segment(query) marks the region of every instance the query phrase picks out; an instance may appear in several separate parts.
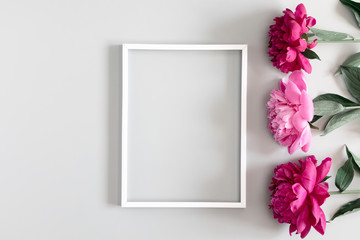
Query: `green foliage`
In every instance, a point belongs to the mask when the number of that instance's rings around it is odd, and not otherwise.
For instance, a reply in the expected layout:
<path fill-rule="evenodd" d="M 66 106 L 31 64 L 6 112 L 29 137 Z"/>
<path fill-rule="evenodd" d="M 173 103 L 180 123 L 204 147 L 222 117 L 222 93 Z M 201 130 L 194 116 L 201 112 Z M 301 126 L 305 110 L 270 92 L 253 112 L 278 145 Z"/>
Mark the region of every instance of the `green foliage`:
<path fill-rule="evenodd" d="M 345 163 L 338 171 L 336 177 L 335 184 L 338 188 L 340 191 L 344 191 L 348 186 L 351 182 L 354 174 L 354 170 L 358 172 L 359 174 L 360 164 L 360 159 L 348 149 L 349 148 L 345 145 L 348 158 L 348 159 Z M 333 220 L 338 217 L 347 214 L 356 212 L 360 210 L 360 198 L 357 199 L 349 202 L 341 206 L 339 210 L 332 216 L 331 220 Z M 352 192 L 358 192 L 356 191 L 351 191 L 351 190 L 347 193 Z"/>
<path fill-rule="evenodd" d="M 339 95 L 330 93 L 326 93 L 328 94 L 324 94 L 320 95 L 313 100 L 314 102 L 321 101 L 325 100 L 332 101 L 336 102 L 344 106 L 345 107 L 358 106 L 359 104 L 352 101 Z"/>
<path fill-rule="evenodd" d="M 340 2 L 349 8 L 353 13 L 358 26 L 360 29 L 360 3 L 349 0 L 340 0 Z"/>
<path fill-rule="evenodd" d="M 338 169 L 335 180 L 335 184 L 336 186 L 341 192 L 347 189 L 347 188 L 353 180 L 354 174 L 353 164 L 351 159 L 348 159 L 343 166 Z"/>
<path fill-rule="evenodd" d="M 330 176 L 325 176 L 325 178 L 320 182 L 325 182 L 326 181 L 330 178 L 332 177 Z"/>
<path fill-rule="evenodd" d="M 342 65 L 342 66 L 355 67 L 359 67 L 360 65 L 360 52 L 358 53 L 356 53 L 352 55 L 348 58 L 345 61 Z M 341 73 L 340 68 L 336 73 L 336 74 L 340 74 Z"/>
<path fill-rule="evenodd" d="M 354 170 L 358 172 L 359 174 L 360 172 L 360 158 L 358 157 L 349 150 L 347 146 L 346 145 L 346 150 L 348 158 L 352 160 L 353 164 L 353 166 Z"/>
<path fill-rule="evenodd" d="M 352 201 L 351 201 L 341 206 L 339 210 L 332 216 L 331 220 L 333 220 L 338 217 L 346 214 L 353 213 L 360 210 L 360 198 L 357 199 Z"/>
<path fill-rule="evenodd" d="M 332 31 L 322 30 L 314 28 L 310 28 L 311 32 L 316 35 L 319 39 L 326 41 L 339 41 L 347 39 L 354 39 L 354 37 L 346 33 L 336 32 Z"/>
<path fill-rule="evenodd" d="M 360 68 L 356 67 L 346 66 L 341 66 L 340 68 L 340 72 L 342 73 L 344 81 L 348 90 L 353 97 L 360 101 Z"/>
<path fill-rule="evenodd" d="M 356 109 L 352 110 L 339 113 L 331 117 L 331 118 L 327 124 L 324 131 L 322 135 L 326 135 L 332 131 L 356 119 L 359 119 L 360 117 L 360 109 Z"/>
<path fill-rule="evenodd" d="M 320 116 L 331 116 L 338 113 L 343 111 L 344 109 L 343 105 L 334 101 L 324 100 L 320 100 L 322 101 L 315 101 L 314 104 L 314 114 Z"/>
<path fill-rule="evenodd" d="M 306 58 L 311 59 L 316 59 L 321 60 L 319 56 L 313 51 L 307 48 L 304 52 L 301 52 Z"/>
<path fill-rule="evenodd" d="M 324 116 L 331 116 L 330 120 L 326 124 L 324 131 L 322 135 L 326 135 L 336 129 L 352 121 L 360 118 L 360 103 L 352 101 L 337 94 L 328 93 L 320 95 L 313 100 L 314 104 L 314 117 L 311 123 L 313 123 L 319 119 Z M 343 79 L 348 90 L 351 95 L 359 102 L 360 102 L 360 68 L 352 66 L 360 63 L 360 52 L 349 57 L 340 68 L 339 70 L 342 75 Z M 350 64 L 350 66 L 344 65 L 346 64 Z M 360 173 L 360 167 L 359 170 Z"/>

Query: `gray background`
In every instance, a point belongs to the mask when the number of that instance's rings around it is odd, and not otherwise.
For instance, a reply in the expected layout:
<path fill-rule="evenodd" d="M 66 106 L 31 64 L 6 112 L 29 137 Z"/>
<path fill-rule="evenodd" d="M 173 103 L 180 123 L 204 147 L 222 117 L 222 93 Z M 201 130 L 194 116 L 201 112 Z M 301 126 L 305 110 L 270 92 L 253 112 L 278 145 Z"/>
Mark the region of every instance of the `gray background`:
<path fill-rule="evenodd" d="M 354 122 L 324 137 L 313 131 L 313 142 L 308 154 L 299 152 L 289 157 L 286 149 L 276 143 L 267 129 L 266 110 L 265 105 L 271 90 L 278 86 L 278 80 L 286 75 L 273 68 L 267 56 L 267 30 L 274 17 L 287 7 L 293 9 L 300 1 L 277 0 L 269 1 L 215 0 L 211 1 L 169 0 L 128 0 L 65 0 L 60 1 L 36 0 L 1 1 L 0 16 L 1 41 L 0 48 L 1 83 L 0 92 L 0 239 L 52 239 L 278 239 L 288 239 L 288 226 L 276 223 L 268 209 L 269 193 L 267 189 L 274 167 L 278 164 L 296 160 L 313 153 L 319 160 L 329 156 L 335 160 L 329 175 L 334 176 L 337 168 L 345 161 L 344 143 L 348 144 L 349 148 L 359 155 L 359 121 Z M 249 45 L 247 156 L 247 209 L 123 209 L 118 205 L 119 183 L 119 92 L 120 68 L 119 47 L 123 42 L 144 43 L 241 43 Z M 359 51 L 360 46 L 353 44 L 321 44 L 315 49 L 323 61 L 312 61 L 313 73 L 308 76 L 311 97 L 331 91 L 349 97 L 342 80 L 333 76 L 337 67 L 351 54 Z M 347 32 L 359 37 L 359 32 L 349 11 L 337 1 L 320 0 L 316 1 L 304 1 L 310 15 L 316 17 L 318 28 Z M 334 221 L 327 226 L 325 239 L 335 239 L 354 236 L 358 233 L 357 224 L 360 214 L 353 214 Z M 333 196 L 322 206 L 328 219 L 338 206 L 356 196 Z M 312 231 L 307 239 L 321 238 L 316 232 Z M 358 179 L 350 188 L 359 189 L 360 183 Z M 330 178 L 330 188 L 335 191 L 334 178 Z"/>

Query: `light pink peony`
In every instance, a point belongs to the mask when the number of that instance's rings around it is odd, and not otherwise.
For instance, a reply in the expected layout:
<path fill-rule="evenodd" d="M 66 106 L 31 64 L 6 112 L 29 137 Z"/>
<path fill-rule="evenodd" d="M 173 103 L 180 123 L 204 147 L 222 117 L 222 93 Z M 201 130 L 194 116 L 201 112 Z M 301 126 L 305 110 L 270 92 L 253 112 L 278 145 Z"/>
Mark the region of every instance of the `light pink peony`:
<path fill-rule="evenodd" d="M 308 44 L 306 40 L 302 37 L 310 30 L 308 29 L 316 24 L 316 20 L 312 17 L 308 16 L 304 4 L 299 4 L 296 8 L 295 14 L 289 9 L 287 9 L 283 12 L 284 16 L 274 18 L 275 24 L 270 26 L 269 36 L 270 36 L 268 55 L 272 58 L 273 65 L 285 73 L 291 71 L 304 69 L 307 73 L 311 73 L 312 69 L 309 60 L 300 52 L 304 52 L 307 49 L 311 49 L 316 46 L 316 40 Z"/>
<path fill-rule="evenodd" d="M 311 121 L 314 115 L 314 106 L 312 100 L 307 91 L 307 85 L 305 77 L 301 70 L 297 70 L 290 74 L 288 80 L 284 78 L 280 81 L 280 90 L 274 89 L 271 93 L 271 97 L 267 104 L 269 109 L 268 114 L 269 123 L 268 128 L 274 135 L 275 140 L 279 142 L 283 146 L 287 146 L 289 154 L 293 154 L 299 147 L 306 153 L 309 149 L 312 137 L 310 126 L 308 122 Z"/>
<path fill-rule="evenodd" d="M 277 166 L 274 170 L 274 175 L 269 190 L 272 191 L 270 209 L 273 209 L 273 217 L 281 223 L 289 223 L 290 225 L 289 229 L 290 235 L 297 230 L 296 234 L 301 234 L 301 238 L 304 238 L 309 232 L 312 226 L 323 236 L 326 226 L 326 221 L 324 213 L 320 207 L 330 195 L 328 192 L 328 183 L 322 181 L 329 171 L 331 166 L 331 158 L 327 158 L 322 161 L 321 165 L 317 166 L 317 161 L 314 156 L 309 156 L 305 160 L 299 159 L 300 166 L 291 162 Z"/>

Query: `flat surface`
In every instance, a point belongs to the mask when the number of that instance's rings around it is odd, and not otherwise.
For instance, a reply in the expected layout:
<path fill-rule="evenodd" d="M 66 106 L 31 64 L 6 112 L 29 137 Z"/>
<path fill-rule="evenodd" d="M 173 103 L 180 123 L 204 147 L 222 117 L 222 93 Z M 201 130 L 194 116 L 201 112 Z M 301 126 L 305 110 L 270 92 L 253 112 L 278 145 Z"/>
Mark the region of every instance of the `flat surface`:
<path fill-rule="evenodd" d="M 271 1 L 217 0 L 210 1 L 170 0 L 75 0 L 69 1 L 59 0 L 1 1 L 0 16 L 1 41 L 0 50 L 0 107 L 1 111 L 0 124 L 0 239 L 19 240 L 42 240 L 85 239 L 89 240 L 120 239 L 138 240 L 147 239 L 165 240 L 202 239 L 210 240 L 267 239 L 282 240 L 289 239 L 288 226 L 279 224 L 274 220 L 268 208 L 269 194 L 268 189 L 274 166 L 312 154 L 321 159 L 330 156 L 335 160 L 329 175 L 335 176 L 336 169 L 345 161 L 344 142 L 359 156 L 359 121 L 354 122 L 322 138 L 315 130 L 312 145 L 308 153 L 298 152 L 291 156 L 273 140 L 267 128 L 266 110 L 265 105 L 270 92 L 284 75 L 272 66 L 267 55 L 267 42 L 266 35 L 273 18 L 280 15 L 286 7 L 293 9 L 300 1 L 276 0 Z M 248 92 L 247 209 L 125 209 L 118 206 L 119 182 L 119 114 L 120 45 L 127 42 L 140 43 L 243 43 L 249 45 Z M 350 98 L 341 79 L 333 76 L 336 69 L 350 54 L 360 51 L 360 44 L 322 44 L 314 48 L 323 61 L 312 61 L 313 73 L 308 75 L 310 94 L 314 98 L 320 93 L 333 92 Z M 320 0 L 316 1 L 304 0 L 309 13 L 317 19 L 317 28 L 346 32 L 356 36 L 360 35 L 351 15 L 338 1 Z M 326 227 L 326 235 L 322 237 L 312 230 L 307 239 L 351 239 L 357 236 L 360 212 L 337 219 Z M 327 219 L 335 212 L 336 207 L 356 197 L 352 196 L 333 196 L 323 206 Z M 360 181 L 356 181 L 350 188 L 359 189 Z M 333 177 L 329 180 L 331 189 L 335 190 Z"/>
<path fill-rule="evenodd" d="M 240 198 L 240 118 L 241 58 L 241 50 L 216 51 L 142 50 L 129 50 L 128 129 L 128 201 L 154 201 L 239 202 Z"/>

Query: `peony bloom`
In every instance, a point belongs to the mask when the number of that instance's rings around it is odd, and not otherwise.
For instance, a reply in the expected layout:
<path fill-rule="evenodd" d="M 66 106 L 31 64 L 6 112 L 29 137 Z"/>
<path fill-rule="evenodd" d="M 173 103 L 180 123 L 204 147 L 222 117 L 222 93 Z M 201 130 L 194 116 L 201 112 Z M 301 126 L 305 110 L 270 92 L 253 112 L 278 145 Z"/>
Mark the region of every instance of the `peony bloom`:
<path fill-rule="evenodd" d="M 273 217 L 278 220 L 279 223 L 289 223 L 290 225 L 289 229 L 290 235 L 297 230 L 296 234 L 301 234 L 301 238 L 304 238 L 309 232 L 312 226 L 322 235 L 325 233 L 326 221 L 324 213 L 320 207 L 325 201 L 330 196 L 328 192 L 328 183 L 322 181 L 329 171 L 331 166 L 331 158 L 327 158 L 317 167 L 317 161 L 314 156 L 306 157 L 306 160 L 299 159 L 300 166 L 291 162 L 277 166 L 274 170 L 274 175 L 269 190 L 272 191 L 270 209 L 273 209 Z"/>
<path fill-rule="evenodd" d="M 310 126 L 308 122 L 311 121 L 314 115 L 314 106 L 312 100 L 307 91 L 307 85 L 305 77 L 302 71 L 298 70 L 291 73 L 288 80 L 284 78 L 280 81 L 280 90 L 275 89 L 270 93 L 271 99 L 266 103 L 269 109 L 268 114 L 269 123 L 268 128 L 274 135 L 275 140 L 279 142 L 283 146 L 287 146 L 289 154 L 293 154 L 299 147 L 306 153 L 309 149 L 312 137 Z"/>
<path fill-rule="evenodd" d="M 316 24 L 316 20 L 312 17 L 308 16 L 304 4 L 299 4 L 296 8 L 295 14 L 289 9 L 287 9 L 283 12 L 284 16 L 274 18 L 275 24 L 270 26 L 269 37 L 270 35 L 269 48 L 269 55 L 272 59 L 273 65 L 285 73 L 291 71 L 304 69 L 307 73 L 311 73 L 312 69 L 309 60 L 300 52 L 303 52 L 307 49 L 311 49 L 316 46 L 315 40 L 311 43 L 307 43 L 307 40 L 302 37 L 310 30 L 308 29 Z"/>

